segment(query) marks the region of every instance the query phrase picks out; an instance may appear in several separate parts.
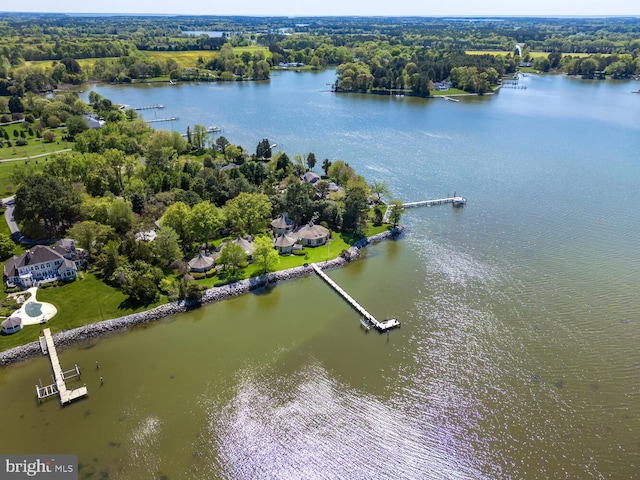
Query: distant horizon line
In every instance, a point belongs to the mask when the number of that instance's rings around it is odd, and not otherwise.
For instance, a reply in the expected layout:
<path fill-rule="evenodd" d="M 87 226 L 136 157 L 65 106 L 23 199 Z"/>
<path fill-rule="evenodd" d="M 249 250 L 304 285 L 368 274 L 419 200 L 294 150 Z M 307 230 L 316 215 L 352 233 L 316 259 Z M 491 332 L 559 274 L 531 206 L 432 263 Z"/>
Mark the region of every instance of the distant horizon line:
<path fill-rule="evenodd" d="M 5 14 L 20 15 L 24 14 L 39 15 L 93 16 L 134 16 L 157 17 L 233 17 L 260 18 L 376 18 L 465 18 L 472 19 L 489 18 L 493 19 L 508 18 L 571 18 L 576 19 L 585 18 L 640 18 L 640 13 L 632 14 L 600 14 L 580 15 L 558 14 L 512 14 L 462 15 L 458 14 L 444 15 L 427 15 L 409 14 L 401 15 L 375 14 L 365 15 L 345 14 L 335 15 L 323 14 L 295 15 L 273 14 L 209 14 L 187 13 L 150 13 L 104 12 L 62 12 L 32 11 L 0 11 L 0 15 Z"/>

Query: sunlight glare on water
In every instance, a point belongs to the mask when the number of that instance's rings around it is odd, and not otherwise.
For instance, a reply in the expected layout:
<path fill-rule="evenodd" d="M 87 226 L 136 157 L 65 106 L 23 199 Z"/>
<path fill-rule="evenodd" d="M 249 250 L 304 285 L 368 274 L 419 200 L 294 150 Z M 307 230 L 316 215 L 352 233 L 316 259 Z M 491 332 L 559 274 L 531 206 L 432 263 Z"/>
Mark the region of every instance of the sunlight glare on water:
<path fill-rule="evenodd" d="M 264 478 L 333 478 L 337 479 L 400 478 L 412 479 L 419 478 L 479 478 L 479 473 L 463 462 L 447 442 L 446 433 L 433 428 L 423 431 L 399 405 L 382 402 L 373 396 L 357 391 L 331 378 L 321 366 L 312 361 L 293 376 L 275 378 L 265 370 L 260 373 L 253 371 L 241 372 L 236 395 L 210 420 L 211 435 L 225 471 L 230 478 L 241 479 Z"/>

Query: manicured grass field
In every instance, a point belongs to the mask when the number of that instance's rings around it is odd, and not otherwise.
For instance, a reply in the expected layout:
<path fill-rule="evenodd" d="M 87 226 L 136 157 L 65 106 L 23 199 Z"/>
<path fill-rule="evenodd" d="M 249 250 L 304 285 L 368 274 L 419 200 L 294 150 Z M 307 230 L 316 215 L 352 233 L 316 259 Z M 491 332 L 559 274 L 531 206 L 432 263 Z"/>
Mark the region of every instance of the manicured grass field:
<path fill-rule="evenodd" d="M 41 140 L 29 139 L 27 145 L 23 146 L 4 147 L 0 149 L 0 160 L 10 160 L 20 158 L 40 156 L 71 148 L 71 144 L 65 141 L 46 143 Z"/>
<path fill-rule="evenodd" d="M 3 198 L 14 194 L 16 186 L 13 181 L 12 176 L 16 165 L 22 165 L 27 162 L 34 167 L 34 171 L 38 172 L 43 170 L 44 164 L 44 158 L 36 164 L 34 159 L 29 160 L 24 160 L 14 161 L 0 162 L 0 197 Z M 2 223 L 6 224 L 3 219 Z"/>
<path fill-rule="evenodd" d="M 433 96 L 442 96 L 457 95 L 462 94 L 467 95 L 470 93 L 457 88 L 451 88 L 448 90 L 444 91 L 434 90 L 429 93 Z"/>
<path fill-rule="evenodd" d="M 28 128 L 26 123 L 13 123 L 11 124 L 4 124 L 1 126 L 2 130 L 6 131 L 13 146 L 9 147 L 6 144 L 0 148 L 0 160 L 7 160 L 45 155 L 60 150 L 70 148 L 71 144 L 60 139 L 63 135 L 63 128 L 59 128 L 51 129 L 55 132 L 57 139 L 50 143 L 46 143 L 43 139 L 38 139 L 36 135 L 30 136 L 28 133 Z M 23 146 L 16 146 L 16 141 L 23 131 L 28 144 Z M 18 137 L 13 133 L 17 132 Z"/>
<path fill-rule="evenodd" d="M 265 59 L 269 59 L 272 55 L 268 48 L 260 46 L 254 45 L 253 46 L 239 47 L 234 47 L 233 51 L 235 55 L 240 55 L 244 52 L 248 52 L 252 54 L 258 51 L 262 51 L 265 55 Z"/>

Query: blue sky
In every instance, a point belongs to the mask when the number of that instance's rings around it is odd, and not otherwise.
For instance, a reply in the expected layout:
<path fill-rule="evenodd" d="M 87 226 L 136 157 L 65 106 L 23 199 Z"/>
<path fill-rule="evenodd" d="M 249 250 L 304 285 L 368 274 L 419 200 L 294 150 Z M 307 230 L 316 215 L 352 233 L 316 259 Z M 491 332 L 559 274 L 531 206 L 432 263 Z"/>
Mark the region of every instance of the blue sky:
<path fill-rule="evenodd" d="M 392 16 L 408 15 L 425 16 L 517 16 L 528 15 L 543 16 L 624 15 L 640 16 L 640 0 L 534 0 L 491 0 L 483 2 L 478 0 L 436 1 L 427 1 L 351 0 L 317 0 L 312 2 L 301 0 L 252 0 L 230 1 L 202 0 L 115 0 L 102 1 L 82 0 L 29 0 L 23 3 L 9 0 L 3 0 L 0 11 L 11 11 L 89 13 L 132 13 L 265 16 L 321 16 L 325 15 Z"/>

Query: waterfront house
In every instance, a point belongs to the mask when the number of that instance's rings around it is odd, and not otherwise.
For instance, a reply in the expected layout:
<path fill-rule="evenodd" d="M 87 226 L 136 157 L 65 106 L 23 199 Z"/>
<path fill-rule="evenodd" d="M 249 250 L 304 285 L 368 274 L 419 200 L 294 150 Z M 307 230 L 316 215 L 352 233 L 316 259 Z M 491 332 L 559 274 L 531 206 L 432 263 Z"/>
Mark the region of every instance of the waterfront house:
<path fill-rule="evenodd" d="M 329 236 L 329 230 L 321 225 L 316 225 L 312 220 L 309 224 L 302 227 L 296 232 L 297 236 L 304 246 L 309 246 L 313 247 L 325 244 Z"/>
<path fill-rule="evenodd" d="M 190 271 L 195 272 L 206 272 L 210 270 L 213 266 L 214 262 L 214 258 L 205 255 L 204 251 L 200 251 L 197 257 L 191 259 L 188 263 Z"/>
<path fill-rule="evenodd" d="M 445 80 L 445 81 L 438 82 L 434 83 L 434 86 L 435 90 L 440 91 L 446 91 L 452 88 L 453 87 L 453 83 Z"/>
<path fill-rule="evenodd" d="M 277 249 L 280 254 L 291 253 L 297 241 L 297 237 L 290 233 L 285 233 L 277 236 L 274 241 L 275 248 Z"/>
<path fill-rule="evenodd" d="M 288 217 L 288 213 L 284 212 L 280 217 L 276 219 L 271 222 L 271 226 L 276 236 L 282 235 L 292 231 L 294 227 L 293 221 Z"/>
<path fill-rule="evenodd" d="M 38 245 L 32 247 L 19 257 L 15 256 L 6 262 L 4 269 L 4 280 L 9 288 L 17 286 L 24 288 L 28 288 L 44 281 L 61 280 L 72 280 L 76 278 L 78 268 L 83 264 L 85 256 L 84 250 L 76 249 L 74 240 L 68 239 L 62 239 L 53 247 Z"/>

